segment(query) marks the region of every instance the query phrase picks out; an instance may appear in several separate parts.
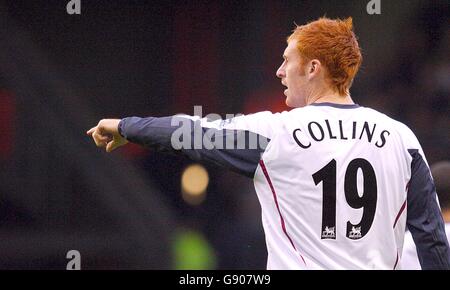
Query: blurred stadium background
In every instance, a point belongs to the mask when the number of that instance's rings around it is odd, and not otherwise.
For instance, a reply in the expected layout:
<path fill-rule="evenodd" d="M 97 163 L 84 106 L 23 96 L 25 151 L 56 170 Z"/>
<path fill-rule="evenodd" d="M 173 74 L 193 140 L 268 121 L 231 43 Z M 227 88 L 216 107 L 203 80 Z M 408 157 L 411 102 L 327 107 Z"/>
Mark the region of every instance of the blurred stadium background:
<path fill-rule="evenodd" d="M 450 74 L 449 1 L 399 1 L 381 0 L 381 15 L 368 15 L 365 8 L 369 0 L 311 1 L 158 1 L 81 0 L 81 15 L 67 15 L 66 7 L 68 0 L 28 1 L 0 1 L 0 269 L 66 269 L 66 253 L 73 249 L 81 252 L 81 269 L 264 269 L 267 255 L 260 217 L 260 209 L 251 180 L 215 167 L 198 165 L 187 159 L 154 152 L 130 145 L 110 154 L 99 151 L 84 133 L 102 118 L 134 116 L 165 116 L 182 112 L 193 114 L 193 105 L 203 105 L 203 115 L 211 113 L 227 114 L 285 110 L 282 88 L 274 73 L 280 64 L 286 38 L 294 27 L 322 16 L 335 17 L 352 16 L 363 52 L 364 62 L 352 88 L 352 96 L 357 103 L 378 109 L 410 126 L 421 142 L 430 163 L 450 157 L 450 119 L 449 110 Z"/>

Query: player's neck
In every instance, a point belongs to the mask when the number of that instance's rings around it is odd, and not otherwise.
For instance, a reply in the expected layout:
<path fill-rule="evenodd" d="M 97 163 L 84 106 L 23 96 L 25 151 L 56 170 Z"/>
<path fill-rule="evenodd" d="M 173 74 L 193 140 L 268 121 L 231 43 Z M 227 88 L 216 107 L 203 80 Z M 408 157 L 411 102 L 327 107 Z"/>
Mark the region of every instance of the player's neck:
<path fill-rule="evenodd" d="M 340 95 L 338 94 L 334 91 L 330 90 L 326 90 L 308 98 L 308 104 L 315 103 L 326 103 L 347 104 L 354 104 L 353 100 L 349 94 L 344 95 Z"/>

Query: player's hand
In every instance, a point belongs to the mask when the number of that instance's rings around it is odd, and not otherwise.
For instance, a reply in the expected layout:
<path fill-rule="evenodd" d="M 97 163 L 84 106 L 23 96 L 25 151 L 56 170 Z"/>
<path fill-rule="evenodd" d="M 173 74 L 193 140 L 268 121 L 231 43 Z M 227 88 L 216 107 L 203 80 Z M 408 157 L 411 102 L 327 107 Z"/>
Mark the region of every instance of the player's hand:
<path fill-rule="evenodd" d="M 99 121 L 98 125 L 90 129 L 85 133 L 92 137 L 96 145 L 101 148 L 105 148 L 106 152 L 111 152 L 117 148 L 124 145 L 128 143 L 126 139 L 120 135 L 118 129 L 118 125 L 121 119 L 103 119 Z"/>

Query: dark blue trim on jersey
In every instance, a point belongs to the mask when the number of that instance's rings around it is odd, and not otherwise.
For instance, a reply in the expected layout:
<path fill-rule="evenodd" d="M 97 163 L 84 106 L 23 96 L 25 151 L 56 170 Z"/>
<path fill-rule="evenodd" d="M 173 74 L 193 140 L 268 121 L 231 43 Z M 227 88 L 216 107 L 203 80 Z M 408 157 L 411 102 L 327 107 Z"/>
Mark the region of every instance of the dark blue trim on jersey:
<path fill-rule="evenodd" d="M 445 226 L 439 206 L 436 197 L 436 188 L 431 176 L 430 170 L 417 149 L 408 149 L 408 151 L 413 158 L 411 165 L 411 177 L 407 194 L 407 224 L 416 245 L 419 261 L 423 269 L 450 269 L 450 251 L 449 246 L 445 232 Z"/>
<path fill-rule="evenodd" d="M 202 162 L 212 163 L 226 168 L 249 177 L 253 178 L 263 152 L 270 139 L 252 132 L 245 130 L 230 130 L 226 129 L 222 130 L 201 127 L 200 120 L 195 121 L 177 116 L 177 121 L 182 120 L 185 124 L 173 125 L 172 117 L 164 117 L 160 118 L 150 117 L 146 118 L 130 117 L 122 119 L 119 123 L 119 133 L 130 142 L 134 143 L 160 151 L 172 153 L 182 153 L 194 160 Z M 185 148 L 175 149 L 172 145 L 171 139 L 175 131 L 186 124 L 191 128 L 187 133 L 190 140 Z M 201 136 L 201 140 L 208 138 L 213 146 L 209 149 L 204 148 L 201 143 L 201 148 L 195 150 L 195 132 L 200 132 Z M 228 144 L 232 149 L 227 149 L 226 142 L 231 142 Z M 181 143 L 185 137 L 181 136 Z M 221 144 L 220 147 L 215 145 Z"/>
<path fill-rule="evenodd" d="M 346 109 L 352 109 L 361 107 L 357 104 L 341 104 L 326 102 L 322 102 L 324 103 L 313 103 L 309 105 L 314 106 L 329 106 L 337 108 Z"/>

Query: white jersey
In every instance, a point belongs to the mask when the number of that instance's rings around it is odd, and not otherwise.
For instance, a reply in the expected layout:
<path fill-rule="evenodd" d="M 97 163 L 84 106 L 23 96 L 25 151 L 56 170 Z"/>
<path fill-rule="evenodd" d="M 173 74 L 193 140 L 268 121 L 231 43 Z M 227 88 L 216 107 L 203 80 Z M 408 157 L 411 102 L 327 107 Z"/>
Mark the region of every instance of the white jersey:
<path fill-rule="evenodd" d="M 450 252 L 442 234 L 443 224 L 430 173 L 422 150 L 414 134 L 404 125 L 372 109 L 359 106 L 319 103 L 281 113 L 262 112 L 226 120 L 212 121 L 204 118 L 180 116 L 192 122 L 192 140 L 186 136 L 182 137 L 184 125 L 180 127 L 174 119 L 133 117 L 122 119 L 119 125 L 119 132 L 130 141 L 152 147 L 162 148 L 177 147 L 173 140 L 181 140 L 189 145 L 194 144 L 196 128 L 200 128 L 201 137 L 217 141 L 221 137 L 227 138 L 239 132 L 250 133 L 267 138 L 268 144 L 259 150 L 215 146 L 213 149 L 180 147 L 182 152 L 194 159 L 211 162 L 224 166 L 253 178 L 255 187 L 262 210 L 262 222 L 265 232 L 268 255 L 267 269 L 397 269 L 401 255 L 408 214 L 408 224 L 419 237 L 421 253 L 429 268 L 450 267 Z M 429 223 L 426 228 L 422 226 L 424 219 Z"/>
<path fill-rule="evenodd" d="M 407 149 L 417 149 L 423 154 L 415 137 L 406 126 L 372 109 L 354 106 L 334 106 L 320 105 L 301 108 L 273 116 L 274 129 L 271 141 L 262 157 L 254 178 L 255 188 L 262 206 L 262 216 L 268 251 L 268 269 L 395 269 L 402 247 L 406 223 L 406 206 L 407 184 L 410 179 L 412 158 Z"/>

